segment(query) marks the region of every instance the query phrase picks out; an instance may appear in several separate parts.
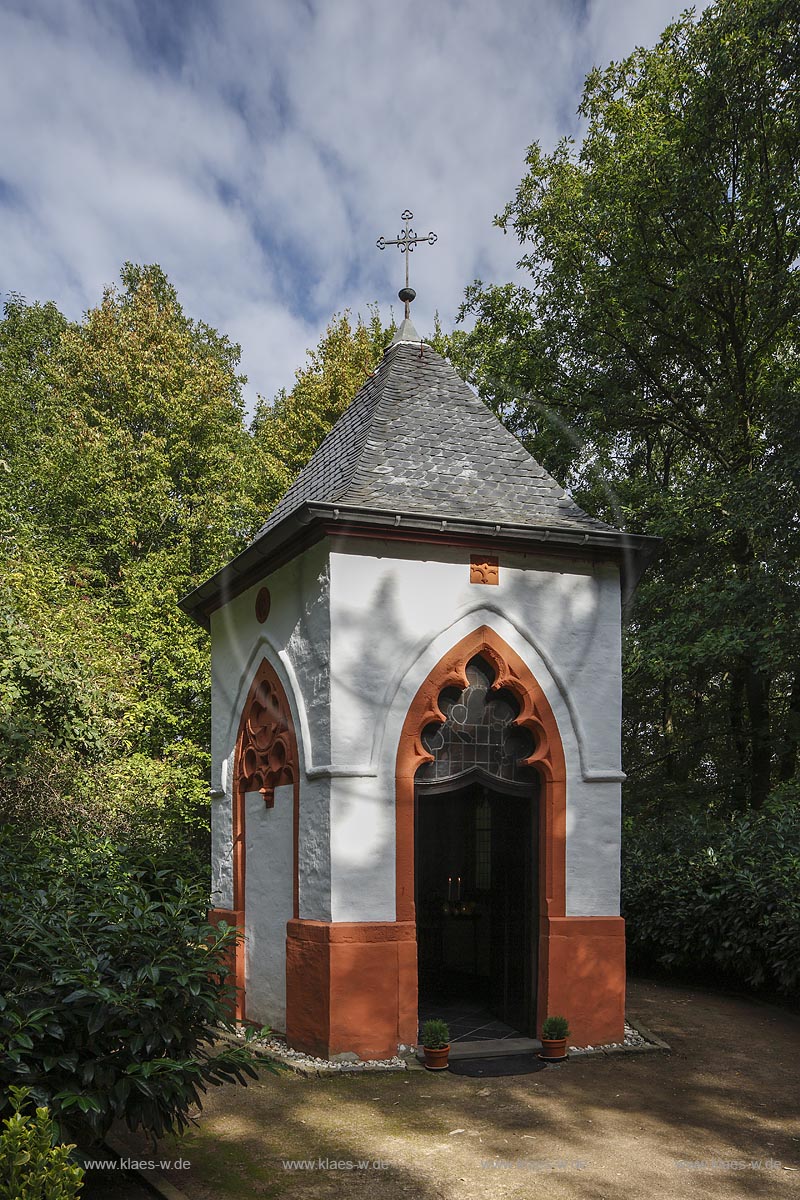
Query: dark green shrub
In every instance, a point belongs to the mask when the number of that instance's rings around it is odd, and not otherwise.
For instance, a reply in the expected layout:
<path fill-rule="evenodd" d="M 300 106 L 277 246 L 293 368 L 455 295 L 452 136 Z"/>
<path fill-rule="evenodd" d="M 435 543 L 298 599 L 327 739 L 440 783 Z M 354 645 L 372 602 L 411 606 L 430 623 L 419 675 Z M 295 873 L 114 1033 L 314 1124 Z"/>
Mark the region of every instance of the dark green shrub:
<path fill-rule="evenodd" d="M 450 1036 L 449 1028 L 445 1021 L 438 1019 L 430 1019 L 423 1024 L 422 1033 L 422 1042 L 423 1046 L 429 1049 L 440 1049 L 445 1047 L 449 1044 Z"/>
<path fill-rule="evenodd" d="M 555 1016 L 549 1016 L 544 1020 L 542 1028 L 542 1038 L 548 1040 L 560 1040 L 569 1037 L 569 1025 L 566 1017 L 553 1015 Z"/>
<path fill-rule="evenodd" d="M 73 1200 L 82 1188 L 83 1170 L 70 1161 L 70 1152 L 76 1148 L 72 1145 L 55 1145 L 56 1130 L 46 1107 L 38 1107 L 34 1116 L 21 1112 L 29 1097 L 28 1089 L 12 1087 L 10 1091 L 12 1115 L 3 1120 L 0 1135 L 0 1200 Z"/>
<path fill-rule="evenodd" d="M 664 826 L 652 821 L 626 822 L 623 843 L 623 914 L 626 919 L 628 954 L 631 964 L 643 969 L 653 968 L 796 996 L 800 990 L 800 822 L 793 804 L 754 814 L 738 815 L 725 821 L 690 817 Z"/>
<path fill-rule="evenodd" d="M 48 1106 L 55 1121 L 82 1145 L 102 1136 L 116 1118 L 157 1135 L 186 1123 L 187 1112 L 207 1086 L 255 1075 L 247 1045 L 214 1049 L 214 1029 L 225 1020 L 229 989 L 224 978 L 223 955 L 235 933 L 206 924 L 204 889 L 108 845 L 23 838 L 7 829 L 0 831 L 0 886 L 4 899 L 0 917 L 0 1110 L 9 1103 L 3 1093 L 11 1084 L 26 1085 L 37 1102 Z"/>

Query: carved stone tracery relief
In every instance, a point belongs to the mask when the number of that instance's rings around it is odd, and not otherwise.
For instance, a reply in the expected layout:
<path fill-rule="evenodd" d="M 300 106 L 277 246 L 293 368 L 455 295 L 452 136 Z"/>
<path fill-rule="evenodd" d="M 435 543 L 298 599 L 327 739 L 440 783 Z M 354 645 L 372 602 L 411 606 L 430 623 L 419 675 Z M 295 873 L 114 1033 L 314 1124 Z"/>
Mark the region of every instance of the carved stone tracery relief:
<path fill-rule="evenodd" d="M 298 747 L 288 699 L 280 680 L 273 667 L 264 659 L 257 671 L 244 705 L 236 744 L 232 817 L 233 888 L 233 914 L 237 925 L 244 929 L 246 925 L 246 887 L 245 796 L 247 792 L 261 792 L 267 808 L 274 808 L 274 789 L 284 784 L 293 784 L 293 914 L 296 919 L 299 911 L 298 854 L 299 775 Z M 237 1019 L 244 1019 L 246 1012 L 246 983 L 243 943 L 239 942 L 235 947 L 234 956 L 237 993 L 235 1012 Z M 216 910 L 228 921 L 228 910 Z"/>
<path fill-rule="evenodd" d="M 241 793 L 260 791 L 268 808 L 274 806 L 274 789 L 279 786 L 295 782 L 297 769 L 296 746 L 291 716 L 285 694 L 272 670 L 265 661 L 260 669 L 243 715 L 237 760 L 238 774 L 238 788 Z"/>
<path fill-rule="evenodd" d="M 470 558 L 470 582 L 475 584 L 494 585 L 499 584 L 499 558 L 494 556 L 472 554 Z"/>

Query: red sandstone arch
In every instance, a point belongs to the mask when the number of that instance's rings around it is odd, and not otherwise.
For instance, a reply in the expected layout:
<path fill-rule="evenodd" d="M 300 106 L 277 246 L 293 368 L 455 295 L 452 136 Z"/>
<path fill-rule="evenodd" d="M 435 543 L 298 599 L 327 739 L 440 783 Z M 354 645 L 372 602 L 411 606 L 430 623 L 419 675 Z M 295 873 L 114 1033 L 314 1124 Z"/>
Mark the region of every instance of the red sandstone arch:
<path fill-rule="evenodd" d="M 566 770 L 562 742 L 552 710 L 538 682 L 520 657 L 489 626 L 482 626 L 464 638 L 443 657 L 420 688 L 408 711 L 400 738 L 397 761 L 396 846 L 396 900 L 398 921 L 414 921 L 414 778 L 419 765 L 433 760 L 422 744 L 421 733 L 432 722 L 444 722 L 445 718 L 438 705 L 440 693 L 450 685 L 467 686 L 466 665 L 479 653 L 486 658 L 496 673 L 495 688 L 506 688 L 515 696 L 521 711 L 514 723 L 532 732 L 536 748 L 526 762 L 534 766 L 541 777 L 542 787 L 540 802 L 540 913 L 544 916 L 564 916 L 565 904 Z"/>
<path fill-rule="evenodd" d="M 245 889 L 246 867 L 245 831 L 245 794 L 259 790 L 267 807 L 273 807 L 275 787 L 293 783 L 293 913 L 296 918 L 299 910 L 298 877 L 299 759 L 292 714 L 284 688 L 273 667 L 265 658 L 257 670 L 243 707 L 235 748 L 232 799 L 233 910 L 214 909 L 209 918 L 216 923 L 223 919 L 245 931 Z M 245 989 L 244 948 L 241 940 L 237 945 L 230 964 L 236 987 L 235 1017 L 245 1019 Z"/>
<path fill-rule="evenodd" d="M 407 714 L 399 741 L 396 775 L 396 914 L 398 922 L 415 922 L 414 812 L 415 776 L 419 765 L 433 760 L 422 744 L 421 736 L 426 725 L 446 720 L 437 703 L 443 689 L 451 685 L 467 686 L 466 666 L 478 653 L 486 658 L 496 673 L 494 688 L 508 688 L 521 707 L 515 723 L 533 733 L 536 749 L 526 761 L 536 769 L 542 782 L 539 803 L 539 891 L 540 945 L 537 1025 L 546 1014 L 549 991 L 551 919 L 565 917 L 566 891 L 566 769 L 562 741 L 552 709 L 536 679 L 521 658 L 489 626 L 483 626 L 463 638 L 436 665 L 418 691 Z"/>
<path fill-rule="evenodd" d="M 233 872 L 234 908 L 244 910 L 245 860 L 244 797 L 247 792 L 260 791 L 267 807 L 274 807 L 274 787 L 293 783 L 295 809 L 294 832 L 294 916 L 298 910 L 297 832 L 297 808 L 299 792 L 299 762 L 293 721 L 286 693 L 273 667 L 265 658 L 258 668 L 244 705 L 237 738 L 234 763 L 233 798 Z"/>

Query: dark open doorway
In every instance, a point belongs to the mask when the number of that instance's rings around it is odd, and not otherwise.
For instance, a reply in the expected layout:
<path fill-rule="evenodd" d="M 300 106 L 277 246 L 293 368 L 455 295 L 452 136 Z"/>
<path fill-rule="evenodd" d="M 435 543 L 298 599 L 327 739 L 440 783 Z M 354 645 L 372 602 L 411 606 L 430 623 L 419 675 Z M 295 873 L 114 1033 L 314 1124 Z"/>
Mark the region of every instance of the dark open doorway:
<path fill-rule="evenodd" d="M 521 782 L 500 779 L 477 767 L 448 782 L 419 782 L 416 789 L 415 872 L 420 1016 L 438 1015 L 450 1020 L 453 1037 L 503 1037 L 535 1034 L 535 997 L 538 914 L 538 813 L 536 777 Z"/>

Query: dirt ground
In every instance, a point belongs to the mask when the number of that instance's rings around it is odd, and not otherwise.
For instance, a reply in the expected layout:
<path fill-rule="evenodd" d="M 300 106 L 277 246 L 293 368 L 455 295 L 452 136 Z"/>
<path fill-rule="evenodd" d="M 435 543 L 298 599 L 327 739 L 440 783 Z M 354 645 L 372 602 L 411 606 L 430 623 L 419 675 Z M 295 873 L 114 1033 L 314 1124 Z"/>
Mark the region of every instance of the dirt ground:
<path fill-rule="evenodd" d="M 800 1015 L 744 999 L 643 981 L 630 982 L 627 1013 L 670 1043 L 673 1053 L 572 1061 L 531 1075 L 485 1080 L 422 1071 L 309 1080 L 292 1074 L 264 1075 L 245 1089 L 233 1086 L 210 1091 L 197 1126 L 181 1138 L 164 1140 L 158 1151 L 161 1158 L 187 1160 L 192 1166 L 165 1173 L 192 1200 L 230 1200 L 247 1197 L 301 1197 L 306 1200 L 362 1194 L 376 1200 L 462 1200 L 515 1197 L 629 1200 L 800 1196 Z"/>

